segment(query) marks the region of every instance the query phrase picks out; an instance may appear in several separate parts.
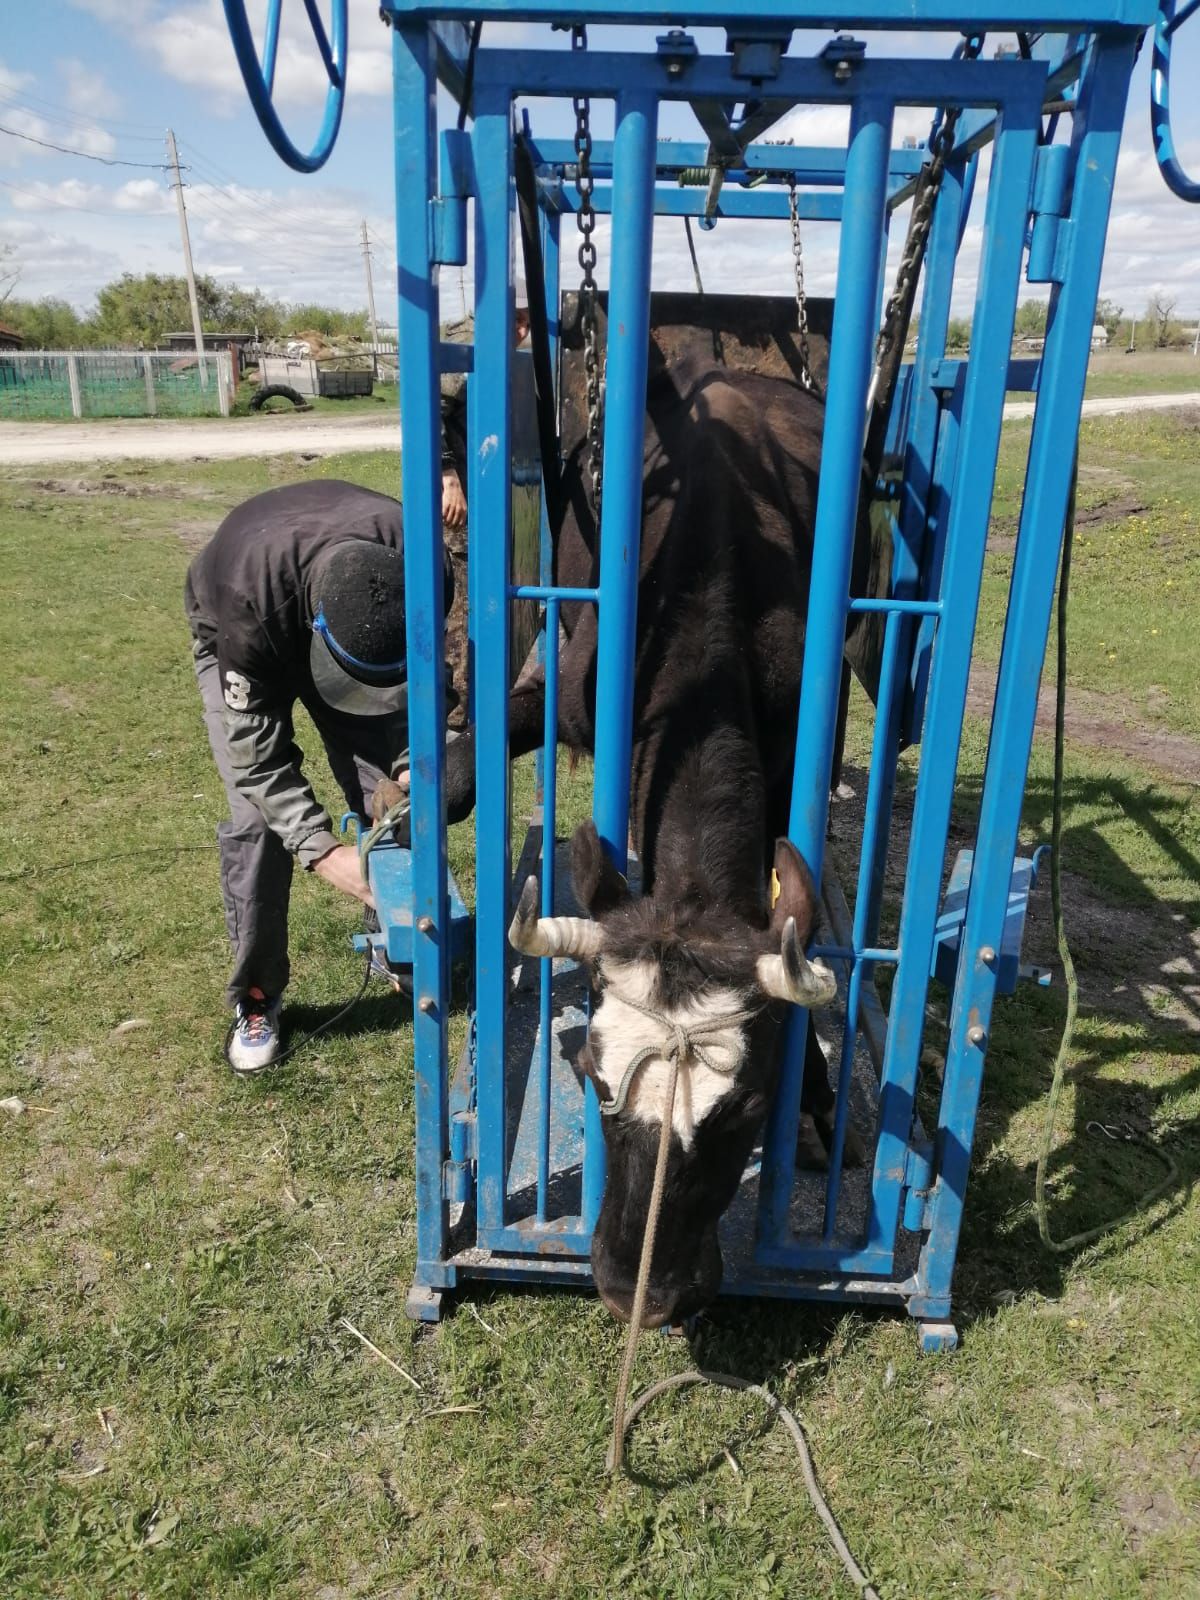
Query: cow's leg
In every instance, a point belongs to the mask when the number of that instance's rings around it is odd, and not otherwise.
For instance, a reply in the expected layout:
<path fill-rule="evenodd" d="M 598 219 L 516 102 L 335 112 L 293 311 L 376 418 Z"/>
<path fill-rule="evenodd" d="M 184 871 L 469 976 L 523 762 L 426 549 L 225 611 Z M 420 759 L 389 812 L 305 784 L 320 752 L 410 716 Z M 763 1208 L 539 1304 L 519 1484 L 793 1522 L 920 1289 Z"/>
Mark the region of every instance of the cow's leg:
<path fill-rule="evenodd" d="M 797 1147 L 797 1162 L 803 1168 L 822 1169 L 827 1165 L 828 1151 L 832 1143 L 836 1108 L 836 1094 L 829 1081 L 828 1069 L 822 1048 L 810 1019 L 807 1035 Z M 863 1142 L 852 1123 L 848 1122 L 844 1142 L 844 1165 L 853 1167 L 862 1166 L 867 1158 Z"/>
<path fill-rule="evenodd" d="M 827 1164 L 827 1142 L 822 1136 L 820 1129 L 831 1125 L 836 1096 L 829 1084 L 825 1058 L 810 1017 L 807 1032 L 802 1085 L 801 1110 L 797 1140 L 797 1162 L 801 1168 L 812 1170 L 824 1169 Z"/>
<path fill-rule="evenodd" d="M 509 760 L 531 752 L 542 743 L 544 726 L 544 683 L 540 671 L 514 687 L 509 699 Z M 472 726 L 450 742 L 446 748 L 445 787 L 448 822 L 455 823 L 465 820 L 473 811 L 475 803 L 475 731 Z"/>

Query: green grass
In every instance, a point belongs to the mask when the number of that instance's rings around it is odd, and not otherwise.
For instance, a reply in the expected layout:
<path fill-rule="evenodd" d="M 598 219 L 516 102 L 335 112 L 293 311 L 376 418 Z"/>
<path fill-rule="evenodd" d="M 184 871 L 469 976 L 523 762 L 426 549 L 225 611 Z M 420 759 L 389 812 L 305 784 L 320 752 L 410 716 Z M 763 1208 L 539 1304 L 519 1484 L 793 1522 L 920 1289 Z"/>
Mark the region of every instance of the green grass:
<path fill-rule="evenodd" d="M 622 1333 L 588 1296 L 479 1290 L 438 1329 L 417 1328 L 402 1313 L 414 1255 L 411 1031 L 397 1002 L 373 995 L 341 1029 L 261 1083 L 237 1084 L 219 1063 L 226 950 L 211 841 L 223 800 L 204 742 L 179 599 L 187 556 L 229 505 L 299 471 L 293 460 L 116 468 L 133 495 L 46 492 L 33 468 L 0 482 L 4 620 L 0 688 L 7 799 L 0 886 L 0 1091 L 40 1108 L 0 1125 L 0 1595 L 24 1597 L 483 1596 L 844 1596 L 850 1592 L 804 1499 L 790 1445 L 747 1400 L 714 1393 L 664 1400 L 636 1432 L 632 1481 L 609 1487 L 601 1472 Z M 882 1596 L 1177 1596 L 1200 1591 L 1200 1335 L 1195 1202 L 1178 1190 L 1157 1216 L 1072 1259 L 1041 1253 L 1031 1213 L 1033 1170 L 1062 994 L 1025 987 L 996 1013 L 955 1295 L 964 1346 L 948 1360 L 922 1360 L 905 1318 L 773 1303 L 720 1305 L 701 1333 L 701 1361 L 769 1381 L 804 1416 L 824 1488 Z M 1197 1171 L 1196 931 L 1200 923 L 1200 825 L 1193 793 L 1099 750 L 1073 749 L 1068 797 L 1068 862 L 1085 999 L 1053 1176 L 1059 1232 L 1118 1207 L 1158 1174 L 1150 1157 L 1083 1136 L 1086 1121 L 1128 1118 L 1167 1137 L 1187 1178 Z M 1139 457 L 1163 525 L 1131 557 L 1081 554 L 1075 616 L 1118 614 L 1120 584 L 1153 585 L 1146 563 L 1198 560 L 1183 441 L 1161 418 L 1085 435 L 1085 465 Z M 307 1030 L 357 985 L 353 907 L 301 875 L 293 906 L 293 1020 Z M 330 458 L 301 470 L 394 487 L 393 456 Z M 1048 752 L 1037 745 L 1026 817 L 1030 841 L 1048 833 Z M 638 1356 L 639 1382 L 689 1364 L 686 1347 L 648 1336 Z M 967 822 L 976 798 L 986 730 L 970 725 L 957 808 Z M 369 1355 L 340 1320 L 345 1317 L 407 1370 L 420 1389 Z M 1188 647 L 1184 605 L 1162 612 L 1172 650 Z M 1179 686 L 1179 726 L 1200 737 L 1192 690 Z M 1131 649 L 1120 651 L 1111 684 L 1132 697 Z M 1042 908 L 1030 932 L 1032 956 L 1050 958 Z M 985 637 L 1001 595 L 993 572 L 986 597 Z M 1021 434 L 1006 436 L 1007 494 Z M 302 731 L 321 793 L 335 795 Z M 469 827 L 453 847 L 467 879 Z M 1142 588 L 1126 623 L 1142 628 Z"/>
<path fill-rule="evenodd" d="M 1113 719 L 1135 726 L 1195 735 L 1200 727 L 1200 685 L 1192 620 L 1200 611 L 1200 417 L 1188 412 L 1144 413 L 1084 420 L 1081 432 L 1081 469 L 1070 603 L 1070 686 L 1109 695 Z M 979 629 L 980 659 L 993 664 L 998 659 L 1019 507 L 1019 492 L 1030 435 L 1030 424 L 1023 421 L 1005 426 L 993 529 L 999 536 L 988 556 Z"/>
<path fill-rule="evenodd" d="M 1090 360 L 1086 392 L 1088 397 L 1122 397 L 1129 395 L 1175 392 L 1200 392 L 1200 359 L 1192 355 L 1190 348 L 1125 353 L 1119 333 L 1112 349 L 1094 354 Z"/>

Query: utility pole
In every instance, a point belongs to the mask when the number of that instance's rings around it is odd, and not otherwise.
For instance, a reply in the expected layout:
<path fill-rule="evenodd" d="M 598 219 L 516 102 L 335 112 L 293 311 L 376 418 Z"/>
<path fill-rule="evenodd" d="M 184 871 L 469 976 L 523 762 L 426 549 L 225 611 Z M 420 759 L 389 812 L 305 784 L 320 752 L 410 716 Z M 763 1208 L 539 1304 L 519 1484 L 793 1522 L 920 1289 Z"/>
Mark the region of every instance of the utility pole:
<path fill-rule="evenodd" d="M 201 389 L 207 389 L 207 375 L 203 335 L 197 295 L 181 176 L 176 141 L 173 131 L 169 127 L 166 133 L 167 149 L 174 176 L 173 183 L 176 195 L 194 336 L 199 369 Z"/>
<path fill-rule="evenodd" d="M 367 223 L 364 218 L 361 225 L 361 243 L 366 275 L 369 319 L 373 343 L 378 346 L 379 338 L 373 289 L 373 280 Z M 378 349 L 374 353 L 374 361 L 377 361 Z"/>

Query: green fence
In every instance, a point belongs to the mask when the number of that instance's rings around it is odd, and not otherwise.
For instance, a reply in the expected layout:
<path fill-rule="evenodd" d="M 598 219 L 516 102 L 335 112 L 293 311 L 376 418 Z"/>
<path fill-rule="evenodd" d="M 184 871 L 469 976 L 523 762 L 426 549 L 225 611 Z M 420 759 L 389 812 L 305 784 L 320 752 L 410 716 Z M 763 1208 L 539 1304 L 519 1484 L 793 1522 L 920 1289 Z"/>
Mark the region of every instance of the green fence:
<path fill-rule="evenodd" d="M 26 352 L 0 351 L 0 419 L 22 418 L 35 419 L 103 417 L 178 417 L 227 414 L 232 383 L 230 355 L 224 351 L 208 353 L 202 369 L 195 355 L 172 352 Z"/>

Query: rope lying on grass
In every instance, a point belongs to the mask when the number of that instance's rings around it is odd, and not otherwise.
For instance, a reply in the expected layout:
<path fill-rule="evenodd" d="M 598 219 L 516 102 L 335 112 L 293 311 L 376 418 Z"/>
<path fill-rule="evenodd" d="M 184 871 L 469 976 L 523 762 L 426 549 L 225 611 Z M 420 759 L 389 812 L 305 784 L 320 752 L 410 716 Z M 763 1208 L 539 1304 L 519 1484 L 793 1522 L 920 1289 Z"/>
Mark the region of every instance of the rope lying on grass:
<path fill-rule="evenodd" d="M 1164 1177 L 1127 1210 L 1110 1220 L 1057 1241 L 1051 1234 L 1046 1193 L 1046 1173 L 1054 1138 L 1055 1122 L 1077 1018 L 1079 996 L 1077 975 L 1065 931 L 1061 887 L 1068 600 L 1074 529 L 1078 460 L 1072 478 L 1065 524 L 1057 609 L 1057 670 L 1051 846 L 1051 901 L 1054 930 L 1063 969 L 1067 995 L 1067 1014 L 1054 1067 L 1036 1174 L 1035 1203 L 1040 1238 L 1047 1249 L 1061 1254 L 1087 1245 L 1141 1214 L 1172 1186 L 1180 1174 L 1174 1160 L 1160 1145 L 1129 1132 L 1119 1137 L 1152 1153 L 1166 1167 Z"/>
<path fill-rule="evenodd" d="M 737 1376 L 704 1369 L 695 1369 L 669 1377 L 651 1386 L 626 1410 L 632 1370 L 644 1313 L 651 1264 L 662 1202 L 680 1060 L 679 1052 L 670 1055 L 665 1105 L 624 1359 L 615 1400 L 612 1438 L 606 1464 L 608 1471 L 615 1475 L 623 1472 L 626 1437 L 638 1415 L 658 1396 L 672 1389 L 705 1383 L 757 1395 L 785 1425 L 799 1454 L 808 1497 L 828 1533 L 845 1571 L 865 1600 L 879 1600 L 879 1596 L 854 1559 L 839 1526 L 818 1485 L 808 1443 L 800 1423 L 793 1413 L 763 1386 Z"/>

